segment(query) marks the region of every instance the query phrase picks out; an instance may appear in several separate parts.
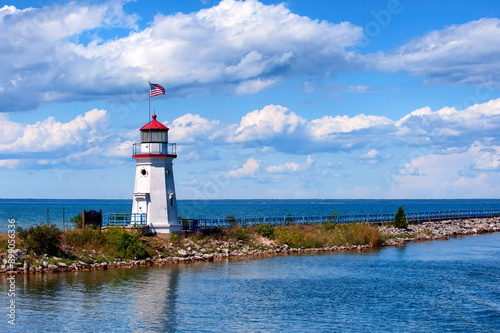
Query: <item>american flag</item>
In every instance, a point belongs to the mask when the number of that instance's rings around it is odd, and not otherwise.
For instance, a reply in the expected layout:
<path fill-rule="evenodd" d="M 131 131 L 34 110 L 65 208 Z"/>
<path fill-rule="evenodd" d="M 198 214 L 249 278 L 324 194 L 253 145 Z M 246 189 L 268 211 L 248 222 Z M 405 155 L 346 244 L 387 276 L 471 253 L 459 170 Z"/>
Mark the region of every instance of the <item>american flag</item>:
<path fill-rule="evenodd" d="M 165 89 L 159 84 L 150 83 L 150 97 L 152 97 L 160 95 L 165 95 Z"/>

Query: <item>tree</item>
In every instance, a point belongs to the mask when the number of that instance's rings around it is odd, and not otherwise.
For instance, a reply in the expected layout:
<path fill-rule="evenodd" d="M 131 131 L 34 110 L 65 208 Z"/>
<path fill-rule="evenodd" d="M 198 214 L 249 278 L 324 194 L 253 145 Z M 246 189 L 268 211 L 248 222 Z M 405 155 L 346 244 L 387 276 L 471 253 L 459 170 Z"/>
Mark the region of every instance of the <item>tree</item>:
<path fill-rule="evenodd" d="M 402 206 L 400 205 L 395 216 L 393 224 L 395 228 L 402 228 L 406 229 L 408 226 L 408 222 L 407 222 L 405 213 Z"/>

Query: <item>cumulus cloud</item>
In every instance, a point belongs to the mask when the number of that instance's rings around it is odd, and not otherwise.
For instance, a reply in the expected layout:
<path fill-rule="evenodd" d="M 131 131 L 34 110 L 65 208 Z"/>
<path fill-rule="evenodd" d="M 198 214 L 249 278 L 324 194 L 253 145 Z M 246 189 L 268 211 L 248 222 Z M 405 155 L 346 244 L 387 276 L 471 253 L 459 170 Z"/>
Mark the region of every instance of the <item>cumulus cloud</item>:
<path fill-rule="evenodd" d="M 220 149 L 245 149 L 262 154 L 270 152 L 309 156 L 307 163 L 290 162 L 280 165 L 273 165 L 267 168 L 267 172 L 282 173 L 293 172 L 312 165 L 312 153 L 323 153 L 352 152 L 358 150 L 356 160 L 361 163 L 375 164 L 392 159 L 393 153 L 382 147 L 420 147 L 427 153 L 451 154 L 468 149 L 470 145 L 476 142 L 486 148 L 499 145 L 497 133 L 500 129 L 500 98 L 461 110 L 446 108 L 434 111 L 427 107 L 412 111 L 397 121 L 385 117 L 361 114 L 354 116 L 325 116 L 309 121 L 287 108 L 277 105 L 269 105 L 259 110 L 252 111 L 243 116 L 238 124 L 225 123 L 221 120 L 205 118 L 199 115 L 189 113 L 175 119 L 170 124 L 169 141 L 176 143 L 183 160 L 217 160 L 221 158 Z M 10 157 L 17 159 L 23 154 L 49 154 L 56 159 L 77 153 L 78 157 L 88 153 L 118 160 L 128 158 L 132 143 L 138 139 L 136 130 L 133 136 L 128 132 L 113 134 L 109 128 L 108 112 L 94 109 L 63 124 L 52 117 L 32 124 L 22 124 L 11 121 L 6 114 L 0 114 L 0 128 L 4 134 L 0 140 L 0 158 Z M 498 165 L 498 156 L 485 149 L 473 169 L 480 170 L 494 170 Z M 230 173 L 234 177 L 253 174 L 240 173 L 257 164 L 255 159 L 242 170 Z M 372 148 L 375 141 L 378 148 Z M 417 173 L 408 168 L 409 173 Z"/>
<path fill-rule="evenodd" d="M 54 117 L 50 117 L 42 121 L 27 125 L 23 129 L 19 123 L 14 126 L 15 130 L 8 133 L 12 136 L 6 138 L 7 143 L 0 144 L 0 154 L 18 154 L 29 153 L 54 152 L 61 148 L 76 147 L 81 147 L 81 145 L 97 145 L 107 137 L 108 118 L 107 111 L 95 109 L 85 113 L 66 123 L 58 122 Z"/>
<path fill-rule="evenodd" d="M 138 30 L 135 24 L 138 16 L 125 14 L 120 1 L 92 5 L 74 2 L 53 5 L 38 9 L 32 8 L 20 10 L 8 5 L 0 9 L 0 30 L 4 32 L 0 38 L 2 67 L 0 74 L 0 111 L 30 110 L 44 101 L 86 99 L 128 95 L 144 90 L 142 83 L 153 78 L 162 82 L 174 94 L 188 94 L 208 92 L 220 92 L 238 94 L 252 94 L 277 84 L 284 78 L 295 75 L 322 75 L 326 72 L 335 73 L 348 67 L 350 54 L 344 51 L 362 37 L 362 29 L 347 22 L 337 24 L 314 20 L 294 14 L 283 5 L 265 5 L 256 0 L 241 1 L 223 0 L 218 5 L 189 14 L 156 15 L 153 22 L 143 30 Z M 100 40 L 99 29 L 118 26 L 130 29 L 129 35 L 111 40 Z M 79 37 L 91 32 L 97 36 L 86 44 L 79 41 Z M 18 98 L 27 90 L 31 91 L 30 98 Z"/>
<path fill-rule="evenodd" d="M 84 5 L 73 2 L 66 4 L 56 4 L 41 8 L 28 8 L 20 11 L 13 6 L 5 6 L 0 9 L 0 29 L 2 33 L 0 37 L 0 60 L 3 64 L 0 68 L 0 111 L 14 111 L 32 109 L 44 101 L 63 100 L 69 97 L 84 96 L 88 99 L 90 90 L 94 98 L 99 98 L 103 93 L 112 91 L 112 87 L 105 84 L 109 79 L 109 73 L 105 73 L 105 68 L 95 68 L 94 64 L 89 62 L 70 51 L 71 39 L 77 39 L 82 33 L 103 27 L 134 27 L 136 16 L 123 14 L 120 2 L 95 5 Z M 118 79 L 114 79 L 118 90 L 122 83 Z M 97 76 L 101 76 L 99 82 L 93 81 Z M 77 67 L 82 72 L 74 72 Z M 96 72 L 103 69 L 100 75 Z"/>
<path fill-rule="evenodd" d="M 427 145 L 434 148 L 444 148 L 468 145 L 477 140 L 493 143 L 498 143 L 498 132 L 500 128 L 500 99 L 496 99 L 481 104 L 477 104 L 462 110 L 458 111 L 454 108 L 446 107 L 436 111 L 432 111 L 430 107 L 421 108 L 412 112 L 405 116 L 395 123 L 397 130 L 397 137 L 410 144 L 417 145 Z"/>
<path fill-rule="evenodd" d="M 477 142 L 468 147 L 465 151 L 460 150 L 446 154 L 431 154 L 415 158 L 411 162 L 404 165 L 392 179 L 394 183 L 391 187 L 388 196 L 398 198 L 421 198 L 425 197 L 438 198 L 447 198 L 453 193 L 459 193 L 474 198 L 497 197 L 500 189 L 500 173 L 491 171 L 499 171 L 500 146 L 492 146 L 486 147 Z"/>
<path fill-rule="evenodd" d="M 272 146 L 279 151 L 298 154 L 306 154 L 312 151 L 322 151 L 349 150 L 362 147 L 372 141 L 376 135 L 382 131 L 387 134 L 389 130 L 394 130 L 393 121 L 383 116 L 377 116 L 361 114 L 353 117 L 343 116 L 326 116 L 308 121 L 289 109 L 278 105 L 269 105 L 260 110 L 255 110 L 242 117 L 240 124 L 228 138 L 228 142 L 237 143 L 247 143 L 253 145 Z"/>
<path fill-rule="evenodd" d="M 221 127 L 221 122 L 218 120 L 210 120 L 202 117 L 199 115 L 189 113 L 175 119 L 171 124 L 167 124 L 170 130 L 169 133 L 170 136 L 169 141 L 175 142 L 179 142 L 183 144 L 190 144 L 202 141 L 211 141 L 220 136 L 221 136 L 223 131 Z"/>
<path fill-rule="evenodd" d="M 306 162 L 302 163 L 291 162 L 287 162 L 283 164 L 279 165 L 270 166 L 267 168 L 267 172 L 270 173 L 287 173 L 291 174 L 292 173 L 303 172 L 310 168 L 310 167 L 314 162 L 310 155 L 307 158 Z"/>
<path fill-rule="evenodd" d="M 278 136 L 285 136 L 293 134 L 297 129 L 305 124 L 306 120 L 302 118 L 288 108 L 277 105 L 269 105 L 260 110 L 255 110 L 242 117 L 239 127 L 235 131 L 233 136 L 229 138 L 229 141 L 234 142 L 252 141 L 259 140 L 264 140 Z"/>
<path fill-rule="evenodd" d="M 343 116 L 338 115 L 334 117 L 330 116 L 325 116 L 319 119 L 312 120 L 308 127 L 312 135 L 319 140 L 326 138 L 330 135 L 334 134 L 351 132 L 374 127 L 394 124 L 393 121 L 384 116 L 377 116 L 360 114 L 351 118 L 345 115 Z"/>
<path fill-rule="evenodd" d="M 249 158 L 244 165 L 240 167 L 230 171 L 227 174 L 228 177 L 233 178 L 252 178 L 256 176 L 256 172 L 260 170 L 261 168 L 261 160 L 257 160 L 253 158 Z"/>
<path fill-rule="evenodd" d="M 500 18 L 485 18 L 460 25 L 452 25 L 442 30 L 434 31 L 413 39 L 407 44 L 388 52 L 383 52 L 361 57 L 373 69 L 384 71 L 396 71 L 401 70 L 408 71 L 411 75 L 424 77 L 427 84 L 434 84 L 488 86 L 500 86 L 500 65 L 497 60 L 500 56 Z"/>

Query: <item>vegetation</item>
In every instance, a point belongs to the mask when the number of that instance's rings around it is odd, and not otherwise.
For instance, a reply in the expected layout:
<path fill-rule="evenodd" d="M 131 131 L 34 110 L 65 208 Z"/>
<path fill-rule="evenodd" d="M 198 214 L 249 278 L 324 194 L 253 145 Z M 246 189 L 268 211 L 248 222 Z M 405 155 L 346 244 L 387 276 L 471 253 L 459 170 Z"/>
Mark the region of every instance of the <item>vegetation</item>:
<path fill-rule="evenodd" d="M 255 229 L 257 233 L 266 238 L 270 239 L 274 238 L 275 228 L 273 225 L 269 224 L 258 224 Z"/>
<path fill-rule="evenodd" d="M 397 228 L 406 229 L 408 228 L 408 221 L 406 220 L 406 216 L 402 206 L 400 205 L 398 209 L 394 219 L 393 226 Z"/>
<path fill-rule="evenodd" d="M 167 257 L 178 256 L 181 252 L 191 254 L 195 251 L 204 254 L 243 251 L 262 250 L 267 251 L 286 245 L 291 248 L 314 248 L 338 246 L 361 245 L 380 246 L 385 240 L 385 236 L 381 235 L 377 228 L 364 224 L 340 224 L 329 222 L 321 224 L 280 226 L 276 227 L 270 224 L 261 224 L 254 227 L 244 228 L 238 225 L 228 228 L 219 227 L 211 230 L 201 231 L 188 235 L 171 235 L 169 239 L 153 237 L 139 230 L 114 227 L 101 230 L 92 228 L 69 230 L 65 232 L 59 229 L 53 224 L 42 224 L 25 230 L 18 228 L 18 236 L 21 241 L 21 245 L 28 250 L 30 265 L 41 265 L 42 260 L 51 263 L 64 262 L 69 266 L 73 262 L 98 263 L 119 260 L 143 259 L 162 256 Z M 55 255 L 60 258 L 50 258 Z"/>
<path fill-rule="evenodd" d="M 229 225 L 234 225 L 234 226 L 238 224 L 237 220 L 235 218 L 234 214 L 231 214 L 226 216 L 227 221 L 231 224 Z"/>
<path fill-rule="evenodd" d="M 100 253 L 107 258 L 136 259 L 143 259 L 151 256 L 147 245 L 143 241 L 145 237 L 139 232 L 135 230 L 128 230 L 118 227 L 106 229 L 102 233 L 99 229 L 89 228 L 78 230 L 70 230 L 65 233 L 54 224 L 43 224 L 24 229 L 19 226 L 17 235 L 21 241 L 21 246 L 26 249 L 30 253 L 39 256 L 45 254 L 51 256 L 61 256 L 65 258 L 73 257 L 79 253 Z"/>
<path fill-rule="evenodd" d="M 82 214 L 80 214 L 70 219 L 70 223 L 74 226 L 75 229 L 82 229 L 83 227 L 83 218 Z"/>
<path fill-rule="evenodd" d="M 298 248 L 302 247 L 307 248 L 327 247 L 347 245 L 362 245 L 379 246 L 385 241 L 385 237 L 380 234 L 377 228 L 361 223 L 344 224 L 328 223 L 321 225 L 310 225 L 304 226 L 300 225 L 296 225 L 284 227 L 277 227 L 275 233 L 275 239 L 281 244 L 286 244 L 293 248 Z"/>
<path fill-rule="evenodd" d="M 21 241 L 22 246 L 27 249 L 29 253 L 41 254 L 56 255 L 60 252 L 60 247 L 62 240 L 62 236 L 63 232 L 54 224 L 48 223 L 50 224 L 41 223 L 41 224 L 25 229 L 21 227 L 17 227 L 17 234 Z"/>
<path fill-rule="evenodd" d="M 148 252 L 145 244 L 141 242 L 141 240 L 137 234 L 133 232 L 127 231 L 126 229 L 115 227 L 107 230 L 106 235 L 107 244 L 111 248 L 114 253 L 112 253 L 115 257 L 124 258 L 131 258 L 142 259 L 148 257 Z"/>

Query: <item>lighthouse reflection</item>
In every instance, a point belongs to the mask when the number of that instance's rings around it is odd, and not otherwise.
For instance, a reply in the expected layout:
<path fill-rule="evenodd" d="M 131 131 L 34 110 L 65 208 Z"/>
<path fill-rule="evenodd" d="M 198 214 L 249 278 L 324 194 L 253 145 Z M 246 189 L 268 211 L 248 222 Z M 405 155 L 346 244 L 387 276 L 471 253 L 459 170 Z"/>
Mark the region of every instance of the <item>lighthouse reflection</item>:
<path fill-rule="evenodd" d="M 143 285 L 139 288 L 135 288 L 132 296 L 135 300 L 133 303 L 138 319 L 146 329 L 154 331 L 160 331 L 167 332 L 176 331 L 177 326 L 176 319 L 176 299 L 179 276 L 179 269 L 177 265 L 172 266 L 167 269 L 163 267 L 152 267 L 146 270 L 141 278 L 140 284 Z"/>

